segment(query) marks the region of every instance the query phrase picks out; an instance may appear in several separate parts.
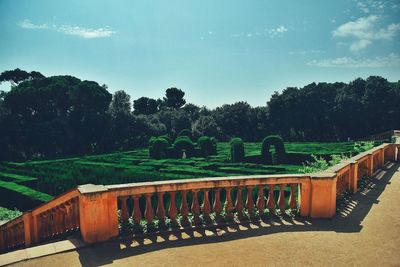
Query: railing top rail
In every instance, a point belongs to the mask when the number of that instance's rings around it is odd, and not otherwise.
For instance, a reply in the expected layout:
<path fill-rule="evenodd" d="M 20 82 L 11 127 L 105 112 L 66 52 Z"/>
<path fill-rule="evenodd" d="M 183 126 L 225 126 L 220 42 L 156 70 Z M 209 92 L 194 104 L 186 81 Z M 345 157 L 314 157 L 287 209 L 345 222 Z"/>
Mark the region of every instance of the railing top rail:
<path fill-rule="evenodd" d="M 173 180 L 155 182 L 133 183 L 113 185 L 110 185 L 99 187 L 100 192 L 106 190 L 112 191 L 122 195 L 129 192 L 129 194 L 135 193 L 140 194 L 159 192 L 176 191 L 194 189 L 220 188 L 238 186 L 248 186 L 262 184 L 293 183 L 300 183 L 310 178 L 310 174 L 283 174 L 281 175 L 264 175 L 244 176 L 222 177 L 215 177 L 191 179 Z M 83 194 L 88 193 L 94 193 L 93 186 L 92 186 L 91 190 L 87 191 L 85 187 L 78 187 L 79 191 Z"/>
<path fill-rule="evenodd" d="M 7 222 L 2 225 L 0 225 L 0 229 L 4 229 L 10 227 L 23 221 L 23 214 L 21 214 L 21 215 Z"/>
<path fill-rule="evenodd" d="M 66 202 L 71 199 L 77 197 L 79 194 L 79 190 L 78 192 L 77 188 L 75 188 L 63 193 L 50 201 L 42 204 L 37 207 L 33 210 L 31 211 L 32 213 L 32 215 L 37 215 L 43 212 L 51 209 L 61 204 Z"/>

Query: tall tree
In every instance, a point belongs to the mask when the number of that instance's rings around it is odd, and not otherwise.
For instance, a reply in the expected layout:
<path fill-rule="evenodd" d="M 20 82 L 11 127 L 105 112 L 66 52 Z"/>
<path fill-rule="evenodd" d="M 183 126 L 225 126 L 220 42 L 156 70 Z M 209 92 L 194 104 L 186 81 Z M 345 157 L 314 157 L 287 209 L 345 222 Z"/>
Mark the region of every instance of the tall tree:
<path fill-rule="evenodd" d="M 39 72 L 35 71 L 29 72 L 15 68 L 17 69 L 2 72 L 0 75 L 0 83 L 6 81 L 11 82 L 14 86 L 18 84 L 23 81 L 42 78 L 46 77 Z"/>
<path fill-rule="evenodd" d="M 117 116 L 117 114 L 130 114 L 131 110 L 130 95 L 128 94 L 123 90 L 120 90 L 115 92 L 112 98 L 112 100 L 110 104 L 109 111 L 113 117 Z"/>
<path fill-rule="evenodd" d="M 166 91 L 166 95 L 163 99 L 165 103 L 166 107 L 168 107 L 176 110 L 180 108 L 184 105 L 185 105 L 186 101 L 184 98 L 185 93 L 180 89 L 173 87 L 172 88 L 168 88 Z"/>
<path fill-rule="evenodd" d="M 137 115 L 141 114 L 148 115 L 156 113 L 158 109 L 158 105 L 157 100 L 151 98 L 145 97 L 141 97 L 136 100 L 134 100 L 133 104 L 134 110 L 134 114 Z"/>

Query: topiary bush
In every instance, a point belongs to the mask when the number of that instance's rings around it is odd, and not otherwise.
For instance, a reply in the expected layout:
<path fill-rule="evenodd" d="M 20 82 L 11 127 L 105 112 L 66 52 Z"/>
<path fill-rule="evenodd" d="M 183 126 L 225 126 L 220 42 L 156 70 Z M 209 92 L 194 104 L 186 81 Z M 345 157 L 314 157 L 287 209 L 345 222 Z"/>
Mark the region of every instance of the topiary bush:
<path fill-rule="evenodd" d="M 182 155 L 183 150 L 185 150 L 185 153 L 187 157 L 191 157 L 194 156 L 195 148 L 193 143 L 189 137 L 187 136 L 181 136 L 176 139 L 173 145 L 175 152 L 180 158 Z"/>
<path fill-rule="evenodd" d="M 149 150 L 149 152 L 150 156 L 156 159 L 162 159 L 167 157 L 167 152 L 170 145 L 168 141 L 164 138 L 159 137 L 152 141 L 152 144 Z"/>
<path fill-rule="evenodd" d="M 201 136 L 197 141 L 197 145 L 199 146 L 200 150 L 200 155 L 204 157 L 206 157 L 210 155 L 214 155 L 216 151 L 215 145 L 211 138 L 207 136 Z"/>
<path fill-rule="evenodd" d="M 285 154 L 286 154 L 284 145 L 283 140 L 280 136 L 276 135 L 272 135 L 265 137 L 262 142 L 262 144 L 261 153 L 263 158 L 267 164 L 273 164 L 273 160 L 272 155 L 270 151 L 271 146 L 275 146 L 276 156 L 276 162 L 277 164 L 284 163 L 285 158 Z"/>
<path fill-rule="evenodd" d="M 178 137 L 182 137 L 184 136 L 189 137 L 192 141 L 192 134 L 191 130 L 187 129 L 184 129 L 180 131 L 178 135 Z"/>
<path fill-rule="evenodd" d="M 240 138 L 232 138 L 230 142 L 231 148 L 231 158 L 232 162 L 243 162 L 245 157 L 244 145 L 242 139 Z"/>

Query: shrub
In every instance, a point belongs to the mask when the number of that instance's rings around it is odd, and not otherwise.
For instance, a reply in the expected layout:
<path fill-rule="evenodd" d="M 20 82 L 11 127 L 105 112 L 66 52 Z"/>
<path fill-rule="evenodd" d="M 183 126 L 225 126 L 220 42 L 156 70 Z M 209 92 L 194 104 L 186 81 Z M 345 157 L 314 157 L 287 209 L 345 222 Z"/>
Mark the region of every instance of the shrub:
<path fill-rule="evenodd" d="M 176 154 L 180 157 L 183 150 L 185 150 L 186 156 L 189 157 L 194 156 L 194 152 L 195 150 L 194 145 L 190 138 L 187 136 L 181 136 L 176 139 L 173 146 Z"/>
<path fill-rule="evenodd" d="M 178 137 L 183 137 L 185 136 L 191 139 L 192 141 L 192 134 L 191 130 L 187 129 L 184 129 L 180 131 L 178 135 Z"/>
<path fill-rule="evenodd" d="M 362 141 L 360 142 L 356 142 L 354 145 L 354 151 L 358 152 L 359 153 L 364 152 L 373 148 L 374 146 L 374 142 L 372 141 Z"/>
<path fill-rule="evenodd" d="M 269 151 L 271 146 L 275 146 L 276 156 L 276 163 L 283 163 L 285 158 L 285 149 L 284 145 L 283 140 L 280 136 L 276 135 L 272 135 L 265 137 L 262 142 L 262 149 L 261 153 L 263 157 L 263 158 L 267 164 L 271 164 L 273 163 L 272 156 L 271 152 Z"/>
<path fill-rule="evenodd" d="M 210 155 L 213 155 L 215 151 L 214 144 L 210 137 L 206 136 L 201 136 L 197 141 L 197 145 L 199 146 L 200 150 L 200 154 L 204 157 L 206 157 Z"/>
<path fill-rule="evenodd" d="M 150 150 L 150 156 L 156 159 L 161 159 L 166 157 L 167 155 L 167 149 L 168 149 L 170 145 L 166 139 L 159 137 L 161 138 L 157 138 L 153 143 Z"/>
<path fill-rule="evenodd" d="M 172 144 L 172 140 L 166 135 L 162 135 L 157 138 L 160 138 L 165 139 L 168 143 L 170 146 Z"/>
<path fill-rule="evenodd" d="M 231 158 L 232 162 L 243 162 L 245 157 L 244 145 L 242 139 L 240 138 L 234 138 L 230 140 L 231 150 Z"/>

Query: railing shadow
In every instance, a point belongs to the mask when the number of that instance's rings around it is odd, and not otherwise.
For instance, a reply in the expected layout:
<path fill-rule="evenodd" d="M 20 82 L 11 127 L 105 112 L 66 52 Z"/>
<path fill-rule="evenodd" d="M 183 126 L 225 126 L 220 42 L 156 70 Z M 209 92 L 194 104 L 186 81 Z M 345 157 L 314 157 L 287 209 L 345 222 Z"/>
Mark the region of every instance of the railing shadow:
<path fill-rule="evenodd" d="M 394 174 L 399 171 L 400 165 L 391 163 L 371 179 L 358 192 L 347 199 L 339 207 L 335 217 L 331 219 L 320 219 L 294 218 L 287 216 L 258 221 L 250 221 L 237 224 L 233 224 L 221 226 L 206 226 L 193 229 L 184 229 L 148 235 L 144 237 L 128 238 L 123 238 L 109 242 L 98 244 L 78 250 L 80 262 L 84 266 L 95 266 L 109 264 L 115 260 L 138 255 L 158 250 L 209 243 L 213 243 L 224 242 L 239 239 L 277 233 L 286 232 L 323 231 L 331 231 L 339 233 L 352 233 L 362 231 L 362 223 L 371 209 L 373 205 L 379 204 L 379 197 L 390 182 Z"/>

